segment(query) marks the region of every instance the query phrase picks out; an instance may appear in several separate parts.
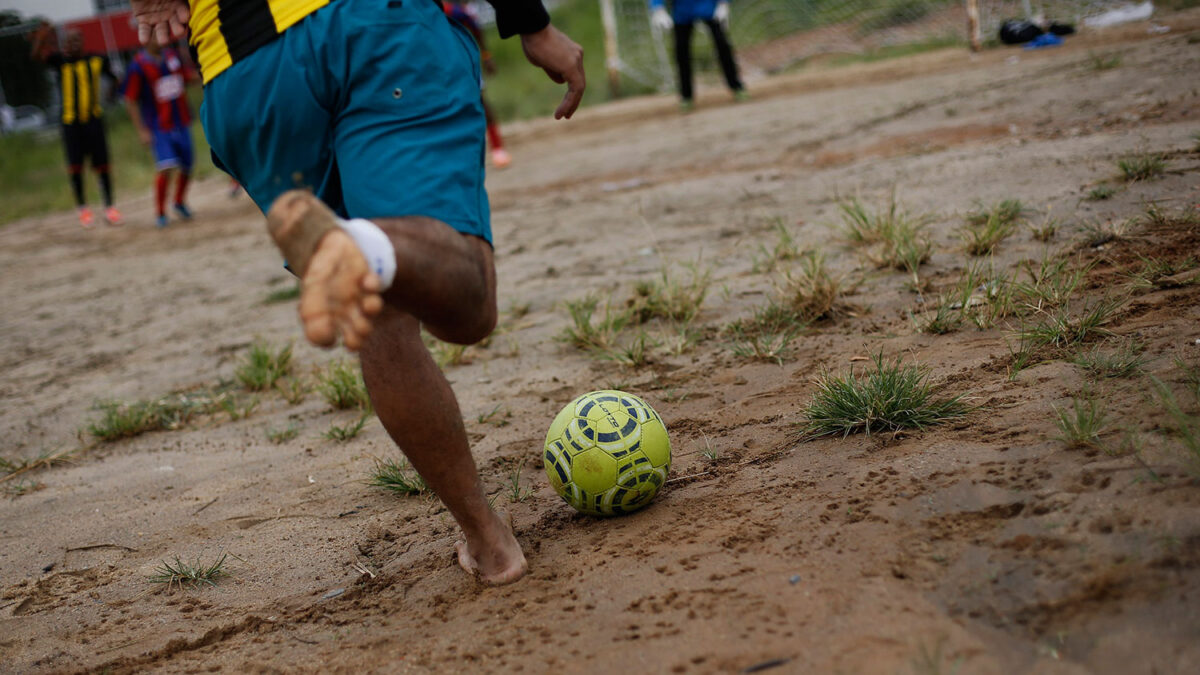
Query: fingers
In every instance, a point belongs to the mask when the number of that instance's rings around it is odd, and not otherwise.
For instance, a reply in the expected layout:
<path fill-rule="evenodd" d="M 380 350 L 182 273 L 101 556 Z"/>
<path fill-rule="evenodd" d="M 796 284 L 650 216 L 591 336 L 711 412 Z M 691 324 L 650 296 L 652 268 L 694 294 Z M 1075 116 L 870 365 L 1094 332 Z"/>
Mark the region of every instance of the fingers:
<path fill-rule="evenodd" d="M 159 45 L 169 44 L 170 40 L 170 30 L 171 28 L 169 24 L 164 22 L 160 22 L 155 25 L 154 30 L 155 38 Z"/>
<path fill-rule="evenodd" d="M 568 72 L 566 79 L 568 87 L 567 91 L 555 114 L 555 119 L 570 119 L 580 104 L 586 87 L 585 76 L 581 62 L 574 72 Z"/>

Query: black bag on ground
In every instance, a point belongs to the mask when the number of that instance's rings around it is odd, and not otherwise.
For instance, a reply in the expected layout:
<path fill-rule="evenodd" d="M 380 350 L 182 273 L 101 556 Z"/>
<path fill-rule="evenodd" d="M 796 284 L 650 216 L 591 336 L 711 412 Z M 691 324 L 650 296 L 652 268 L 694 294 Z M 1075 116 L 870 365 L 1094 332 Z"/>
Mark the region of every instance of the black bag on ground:
<path fill-rule="evenodd" d="M 1003 22 L 1000 28 L 999 33 L 1000 40 L 1004 43 L 1010 45 L 1027 43 L 1045 33 L 1040 27 L 1030 21 L 1024 20 L 1011 19 Z"/>

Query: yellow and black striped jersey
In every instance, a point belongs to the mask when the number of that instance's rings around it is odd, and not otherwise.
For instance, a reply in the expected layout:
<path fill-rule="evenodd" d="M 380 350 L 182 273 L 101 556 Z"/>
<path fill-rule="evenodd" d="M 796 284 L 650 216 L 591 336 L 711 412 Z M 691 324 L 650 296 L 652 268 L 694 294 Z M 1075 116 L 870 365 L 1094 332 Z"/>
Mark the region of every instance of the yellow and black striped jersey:
<path fill-rule="evenodd" d="M 318 9 L 328 4 L 331 0 L 191 0 L 191 43 L 195 48 L 203 79 L 206 84 L 234 63 L 276 38 L 287 29 Z"/>
<path fill-rule="evenodd" d="M 189 23 L 192 45 L 195 49 L 203 80 L 206 84 L 233 64 L 274 39 L 313 12 L 329 4 L 332 0 L 190 0 L 191 16 Z M 497 25 L 501 38 L 543 30 L 550 21 L 541 0 L 486 0 L 495 8 Z M 441 0 L 433 0 L 440 8 Z"/>
<path fill-rule="evenodd" d="M 101 77 L 107 77 L 116 82 L 106 57 L 87 54 L 71 57 L 60 54 L 52 54 L 46 58 L 47 65 L 57 69 L 62 107 L 61 120 L 64 125 L 82 124 L 101 117 L 103 113 L 102 100 Z"/>

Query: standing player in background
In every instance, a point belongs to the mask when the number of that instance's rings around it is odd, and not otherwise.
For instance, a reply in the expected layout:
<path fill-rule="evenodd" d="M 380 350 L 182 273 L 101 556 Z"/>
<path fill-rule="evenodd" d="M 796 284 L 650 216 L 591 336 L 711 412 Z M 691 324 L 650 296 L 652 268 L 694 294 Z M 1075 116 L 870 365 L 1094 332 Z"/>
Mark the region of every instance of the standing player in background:
<path fill-rule="evenodd" d="M 478 22 L 475 12 L 468 4 L 468 0 L 444 0 L 443 7 L 447 16 L 463 25 L 473 36 L 481 54 L 483 69 L 487 75 L 494 75 L 497 70 L 491 55 L 486 49 L 483 32 Z M 511 163 L 511 157 L 504 147 L 498 124 L 491 109 L 483 98 L 484 82 L 481 78 L 480 84 L 482 105 L 485 114 L 487 135 L 492 151 L 493 164 L 498 168 L 503 169 Z"/>
<path fill-rule="evenodd" d="M 206 89 L 201 116 L 216 162 L 240 181 L 249 196 L 267 213 L 267 228 L 291 268 L 301 279 L 300 318 L 309 342 L 331 348 L 340 339 L 349 350 L 360 351 L 363 376 L 374 408 L 385 429 L 446 506 L 464 534 L 456 546 L 459 565 L 486 583 L 509 583 L 525 575 L 527 563 L 509 520 L 492 510 L 478 474 L 454 392 L 422 341 L 421 326 L 440 339 L 469 345 L 489 336 L 497 321 L 496 283 L 488 200 L 484 184 L 485 124 L 479 92 L 480 56 L 473 38 L 428 0 L 130 0 L 142 40 L 165 43 L 189 26 Z M 582 49 L 553 26 L 540 0 L 492 0 L 501 38 L 519 35 L 526 58 L 568 89 L 554 116 L 568 119 L 577 109 L 585 88 Z"/>
<path fill-rule="evenodd" d="M 694 24 L 698 21 L 705 23 L 710 30 L 726 83 L 738 101 L 746 100 L 748 96 L 740 79 L 732 47 L 726 34 L 729 27 L 730 10 L 728 0 L 673 0 L 673 13 L 668 13 L 664 5 L 664 0 L 649 0 L 652 11 L 651 22 L 663 32 L 674 29 L 674 43 L 682 111 L 687 112 L 693 109 L 693 79 L 691 53 L 691 41 Z"/>
<path fill-rule="evenodd" d="M 83 180 L 83 162 L 88 159 L 98 176 L 105 208 L 104 218 L 111 225 L 119 225 L 122 219 L 120 212 L 113 206 L 112 186 L 106 133 L 103 121 L 101 78 L 108 78 L 115 94 L 116 79 L 105 56 L 84 53 L 82 34 L 76 30 L 67 31 L 64 48 L 61 52 L 54 50 L 54 27 L 44 23 L 33 35 L 32 56 L 56 70 L 61 96 L 61 130 L 66 153 L 69 178 L 76 202 L 79 221 L 84 228 L 91 228 L 95 218 L 86 203 Z"/>
<path fill-rule="evenodd" d="M 193 216 L 184 202 L 193 164 L 193 146 L 189 126 L 191 117 L 186 95 L 186 83 L 192 79 L 176 51 L 151 42 L 137 54 L 130 67 L 123 85 L 126 106 L 142 143 L 152 148 L 156 164 L 155 194 L 157 213 L 156 226 L 162 229 L 168 225 L 166 206 L 170 174 L 176 170 L 177 175 L 173 208 L 180 218 L 187 220 Z"/>

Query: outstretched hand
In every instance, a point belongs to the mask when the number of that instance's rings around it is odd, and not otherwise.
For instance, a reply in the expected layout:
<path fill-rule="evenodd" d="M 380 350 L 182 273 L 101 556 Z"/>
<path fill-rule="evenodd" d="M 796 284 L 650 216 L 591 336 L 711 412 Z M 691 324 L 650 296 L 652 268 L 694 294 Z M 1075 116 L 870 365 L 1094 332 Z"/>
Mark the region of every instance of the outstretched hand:
<path fill-rule="evenodd" d="M 543 29 L 535 33 L 521 35 L 523 50 L 529 62 L 536 66 L 541 67 L 555 83 L 567 83 L 567 91 L 555 112 L 555 119 L 570 118 L 580 104 L 586 85 L 583 64 L 583 51 L 580 46 L 552 25 L 548 25 Z"/>
<path fill-rule="evenodd" d="M 132 14 L 137 23 L 139 40 L 144 44 L 149 43 L 151 36 L 162 46 L 184 35 L 190 15 L 190 8 L 187 0 L 130 0 Z"/>

